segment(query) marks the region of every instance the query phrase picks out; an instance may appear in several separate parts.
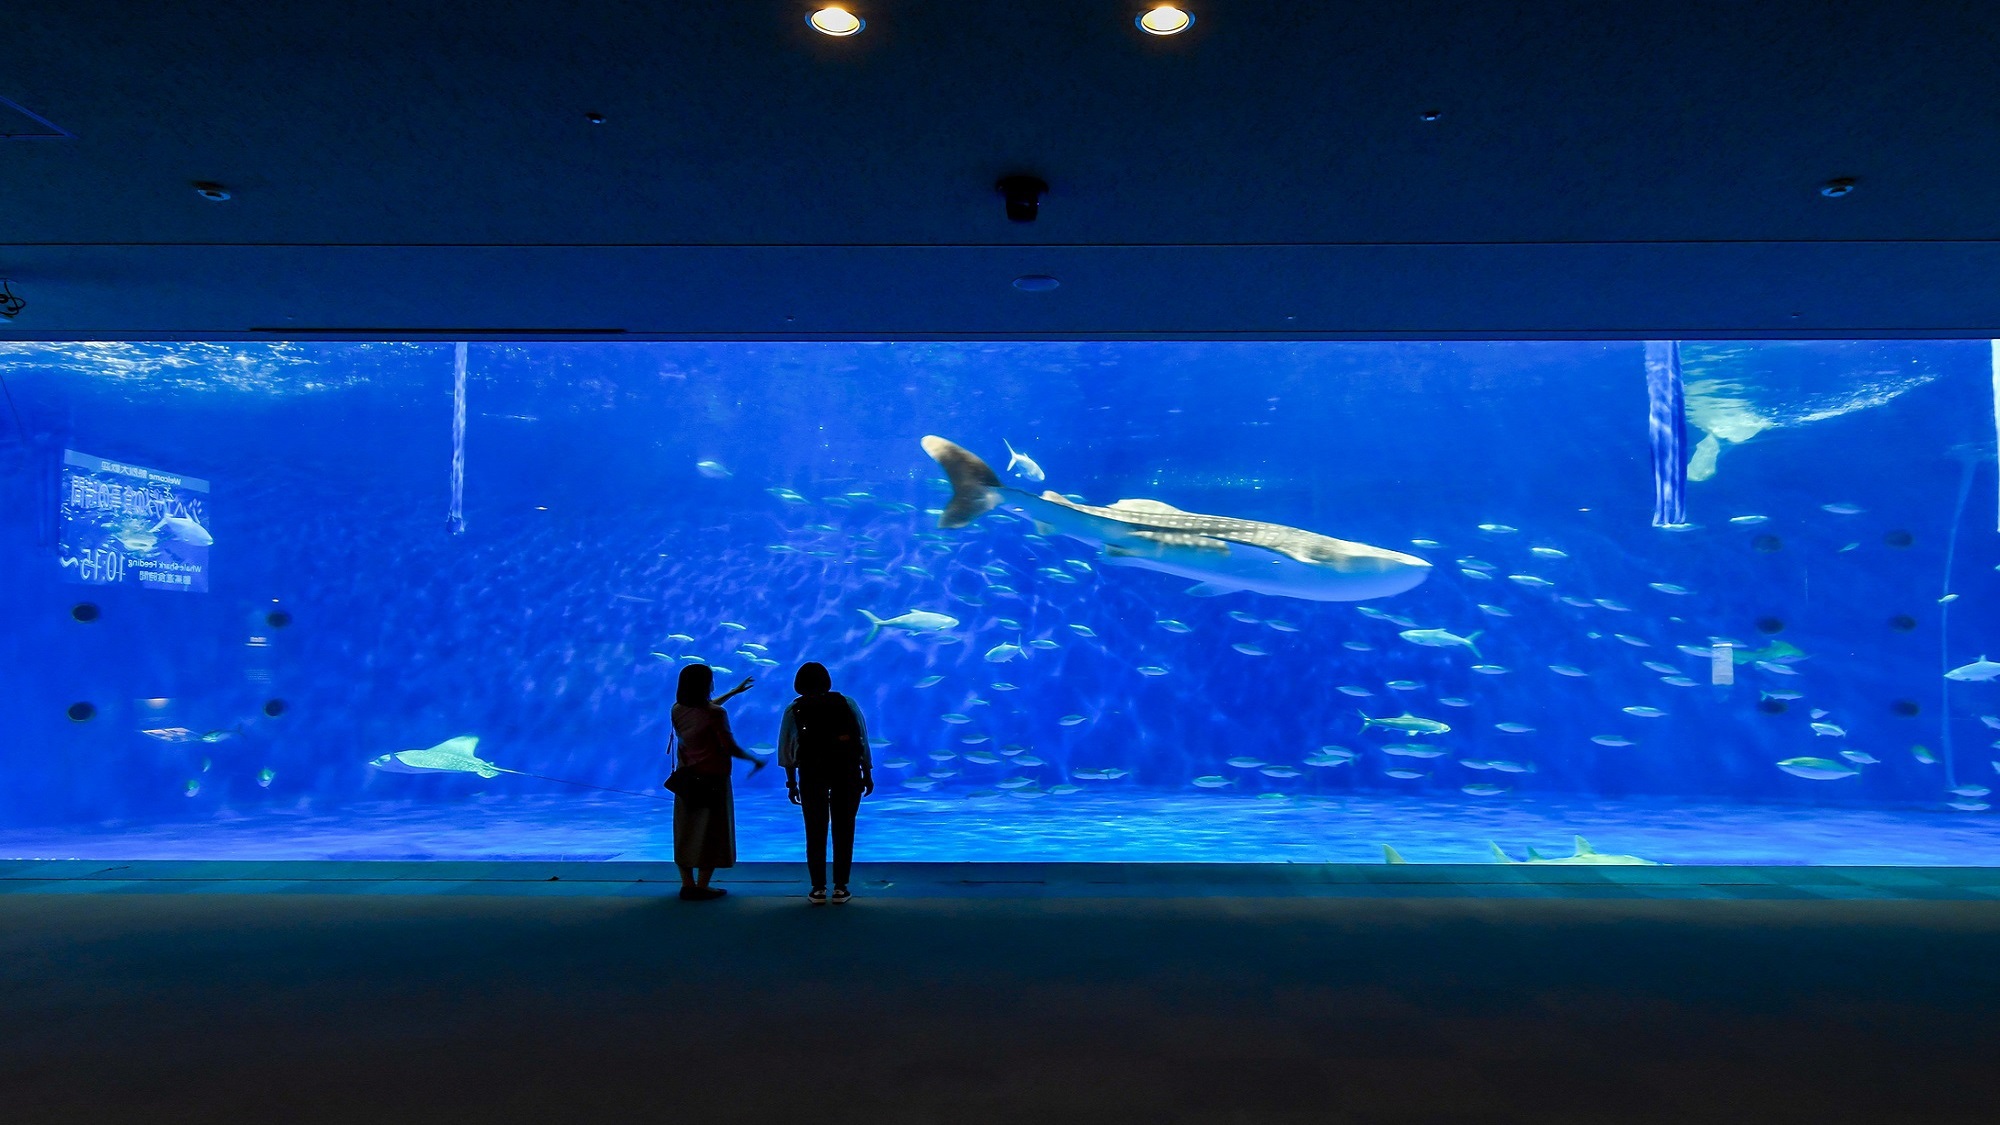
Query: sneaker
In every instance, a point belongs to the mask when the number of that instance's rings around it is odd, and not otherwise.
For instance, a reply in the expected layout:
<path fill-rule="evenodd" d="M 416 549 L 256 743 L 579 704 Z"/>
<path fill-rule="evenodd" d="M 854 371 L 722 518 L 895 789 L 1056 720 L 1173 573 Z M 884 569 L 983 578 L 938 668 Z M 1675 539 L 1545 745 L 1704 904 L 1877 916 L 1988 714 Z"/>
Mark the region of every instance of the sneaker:
<path fill-rule="evenodd" d="M 831 898 L 831 901 L 836 904 L 846 903 L 853 897 L 847 887 L 843 886 L 838 886 L 834 888 Z"/>
<path fill-rule="evenodd" d="M 814 887 L 810 891 L 807 897 L 809 905 L 824 905 L 828 900 L 827 891 L 822 887 Z"/>

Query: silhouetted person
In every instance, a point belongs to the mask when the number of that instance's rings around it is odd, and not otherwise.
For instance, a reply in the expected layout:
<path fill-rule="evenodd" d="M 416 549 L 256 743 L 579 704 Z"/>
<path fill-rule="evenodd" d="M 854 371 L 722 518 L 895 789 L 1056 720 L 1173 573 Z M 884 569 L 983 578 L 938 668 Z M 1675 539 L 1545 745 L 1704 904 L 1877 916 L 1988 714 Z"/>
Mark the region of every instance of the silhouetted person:
<path fill-rule="evenodd" d="M 675 860 L 682 878 L 681 899 L 702 900 L 722 897 L 727 891 L 708 885 L 715 869 L 734 866 L 736 857 L 731 762 L 732 757 L 753 762 L 753 774 L 767 763 L 744 751 L 734 740 L 722 703 L 752 687 L 755 678 L 749 677 L 725 694 L 712 700 L 713 670 L 705 664 L 689 664 L 680 672 L 671 720 L 679 745 L 678 764 L 698 778 L 698 789 L 675 795 L 674 824 Z"/>
<path fill-rule="evenodd" d="M 800 696 L 785 710 L 778 742 L 778 761 L 786 769 L 789 798 L 803 808 L 811 889 L 808 900 L 815 905 L 828 901 L 825 853 L 830 820 L 834 854 L 832 902 L 841 903 L 852 897 L 847 885 L 851 867 L 856 816 L 861 797 L 872 793 L 872 761 L 862 712 L 851 699 L 831 690 L 830 674 L 823 665 L 813 661 L 800 667 L 793 686 Z"/>

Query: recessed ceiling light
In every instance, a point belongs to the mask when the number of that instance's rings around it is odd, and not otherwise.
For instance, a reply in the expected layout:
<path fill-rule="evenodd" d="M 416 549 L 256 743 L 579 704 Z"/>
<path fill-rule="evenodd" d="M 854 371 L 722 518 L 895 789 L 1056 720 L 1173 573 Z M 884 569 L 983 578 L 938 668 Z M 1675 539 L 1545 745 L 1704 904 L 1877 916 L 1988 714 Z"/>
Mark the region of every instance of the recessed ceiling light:
<path fill-rule="evenodd" d="M 865 27 L 865 22 L 859 17 L 841 8 L 829 6 L 815 11 L 807 17 L 807 22 L 817 31 L 830 36 L 844 37 L 856 34 Z"/>
<path fill-rule="evenodd" d="M 1856 182 L 1853 178 L 1843 177 L 1827 181 L 1819 190 L 1822 195 L 1831 198 L 1837 198 L 1849 194 L 1855 189 Z"/>
<path fill-rule="evenodd" d="M 1136 23 L 1140 29 L 1150 34 L 1163 36 L 1177 34 L 1186 30 L 1193 24 L 1194 18 L 1191 14 L 1170 5 L 1163 5 L 1148 11 L 1137 18 Z"/>
<path fill-rule="evenodd" d="M 197 194 L 204 199 L 213 202 L 228 201 L 231 197 L 231 193 L 218 184 L 210 182 L 198 182 L 192 185 Z"/>
<path fill-rule="evenodd" d="M 1028 292 L 1044 292 L 1056 290 L 1060 285 L 1059 280 L 1053 276 L 1032 274 L 1018 277 L 1013 282 L 1014 287 L 1020 290 Z"/>

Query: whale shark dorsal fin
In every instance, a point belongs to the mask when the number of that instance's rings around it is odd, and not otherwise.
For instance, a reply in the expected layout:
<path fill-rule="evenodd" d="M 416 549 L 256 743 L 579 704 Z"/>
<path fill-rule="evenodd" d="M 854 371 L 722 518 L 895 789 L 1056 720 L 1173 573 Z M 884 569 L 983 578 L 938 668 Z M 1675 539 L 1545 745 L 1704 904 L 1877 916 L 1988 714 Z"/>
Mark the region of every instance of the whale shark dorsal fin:
<path fill-rule="evenodd" d="M 1407 862 L 1393 847 L 1385 844 L 1382 848 L 1385 864 L 1406 864 Z"/>
<path fill-rule="evenodd" d="M 1138 498 L 1116 500 L 1109 508 L 1127 512 L 1145 512 L 1167 514 L 1186 514 L 1182 510 L 1158 500 Z"/>
<path fill-rule="evenodd" d="M 1597 854 L 1589 842 L 1580 836 L 1574 837 L 1575 852 L 1577 856 L 1588 856 Z"/>
<path fill-rule="evenodd" d="M 1494 842 L 1489 841 L 1489 845 L 1496 862 L 1512 864 L 1517 862 L 1509 856 Z"/>
<path fill-rule="evenodd" d="M 1526 856 L 1529 861 L 1539 861 L 1545 858 L 1532 846 L 1526 849 Z"/>
<path fill-rule="evenodd" d="M 479 740 L 476 735 L 463 735 L 445 741 L 431 748 L 432 751 L 470 756 L 476 756 L 476 751 Z"/>

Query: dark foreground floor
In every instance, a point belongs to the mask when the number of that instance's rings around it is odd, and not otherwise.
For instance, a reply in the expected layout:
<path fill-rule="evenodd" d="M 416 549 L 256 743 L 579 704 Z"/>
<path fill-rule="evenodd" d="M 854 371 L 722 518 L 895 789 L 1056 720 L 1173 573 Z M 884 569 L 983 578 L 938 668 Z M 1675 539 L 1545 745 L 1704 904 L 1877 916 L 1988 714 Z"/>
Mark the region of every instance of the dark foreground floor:
<path fill-rule="evenodd" d="M 363 884 L 335 894 L 301 881 L 181 893 L 134 878 L 97 889 L 11 876 L 0 898 L 0 1121 L 542 1122 L 597 1121 L 1845 1122 L 2000 1122 L 2000 904 L 1975 893 L 1844 901 L 1784 894 L 1769 899 L 1578 890 L 1499 897 L 1478 893 L 1300 893 L 1297 886 L 1156 884 L 1127 871 L 1094 894 L 899 884 L 844 907 L 810 908 L 768 886 L 709 905 L 653 897 L 658 885 L 527 882 L 444 894 Z"/>

